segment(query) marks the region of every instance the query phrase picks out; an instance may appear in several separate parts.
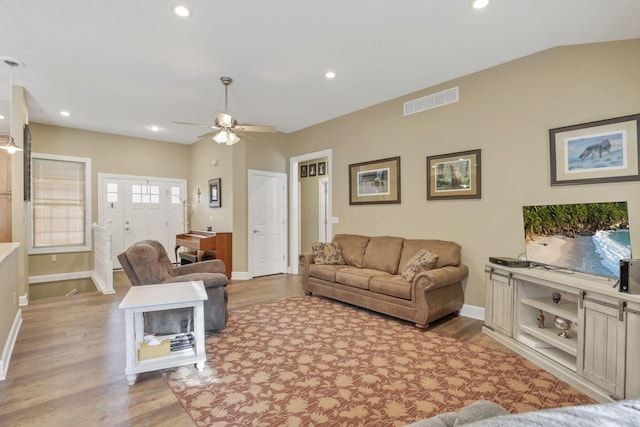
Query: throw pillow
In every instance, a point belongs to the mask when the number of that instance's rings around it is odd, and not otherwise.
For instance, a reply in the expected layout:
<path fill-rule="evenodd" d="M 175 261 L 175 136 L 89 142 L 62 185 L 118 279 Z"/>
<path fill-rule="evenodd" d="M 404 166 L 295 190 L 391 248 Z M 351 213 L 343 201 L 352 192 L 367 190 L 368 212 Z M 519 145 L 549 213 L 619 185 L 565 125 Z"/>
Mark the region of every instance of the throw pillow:
<path fill-rule="evenodd" d="M 340 246 L 333 243 L 312 242 L 313 259 L 315 264 L 336 265 L 345 264 L 342 254 Z"/>
<path fill-rule="evenodd" d="M 402 275 L 405 280 L 412 282 L 416 275 L 421 272 L 433 269 L 437 264 L 439 257 L 435 254 L 428 250 L 424 249 L 418 251 L 405 265 L 402 271 Z"/>

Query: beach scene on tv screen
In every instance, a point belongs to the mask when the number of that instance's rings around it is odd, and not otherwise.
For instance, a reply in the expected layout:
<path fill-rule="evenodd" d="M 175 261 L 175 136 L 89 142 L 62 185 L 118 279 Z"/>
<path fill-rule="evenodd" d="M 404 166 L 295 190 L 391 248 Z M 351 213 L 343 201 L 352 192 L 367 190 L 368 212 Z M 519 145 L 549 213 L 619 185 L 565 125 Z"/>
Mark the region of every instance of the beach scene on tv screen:
<path fill-rule="evenodd" d="M 619 278 L 619 260 L 631 258 L 631 250 L 627 202 L 605 202 L 600 203 L 566 204 L 530 206 L 523 206 L 523 213 L 525 237 L 525 246 L 527 261 L 599 276 Z"/>

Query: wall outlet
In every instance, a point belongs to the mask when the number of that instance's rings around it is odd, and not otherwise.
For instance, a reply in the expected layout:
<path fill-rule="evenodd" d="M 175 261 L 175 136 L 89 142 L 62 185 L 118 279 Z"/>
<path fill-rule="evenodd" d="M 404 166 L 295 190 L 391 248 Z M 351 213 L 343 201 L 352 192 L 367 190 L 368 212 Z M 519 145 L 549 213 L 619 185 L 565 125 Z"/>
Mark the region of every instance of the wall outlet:
<path fill-rule="evenodd" d="M 54 254 L 52 254 L 51 257 L 51 262 L 56 262 L 57 260 L 57 256 Z"/>

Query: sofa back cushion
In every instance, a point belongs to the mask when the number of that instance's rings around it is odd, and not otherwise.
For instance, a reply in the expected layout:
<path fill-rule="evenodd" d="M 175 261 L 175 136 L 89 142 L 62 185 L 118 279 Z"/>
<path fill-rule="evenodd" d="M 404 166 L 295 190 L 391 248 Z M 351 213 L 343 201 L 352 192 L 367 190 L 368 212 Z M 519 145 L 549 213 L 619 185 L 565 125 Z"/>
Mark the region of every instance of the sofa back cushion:
<path fill-rule="evenodd" d="M 403 269 L 406 264 L 419 250 L 426 249 L 438 256 L 438 261 L 435 268 L 439 268 L 450 265 L 457 266 L 461 264 L 461 247 L 457 243 L 449 241 L 422 239 L 405 239 L 403 245 L 402 252 L 399 263 L 399 272 Z"/>
<path fill-rule="evenodd" d="M 379 237 L 371 237 L 365 251 L 362 266 L 366 268 L 387 272 L 395 275 L 398 271 L 398 264 L 402 250 L 404 238 L 398 237 L 381 236 Z"/>
<path fill-rule="evenodd" d="M 338 234 L 334 236 L 333 242 L 338 244 L 341 249 L 343 258 L 346 264 L 359 268 L 361 269 L 366 247 L 369 241 L 369 237 L 350 234 Z"/>

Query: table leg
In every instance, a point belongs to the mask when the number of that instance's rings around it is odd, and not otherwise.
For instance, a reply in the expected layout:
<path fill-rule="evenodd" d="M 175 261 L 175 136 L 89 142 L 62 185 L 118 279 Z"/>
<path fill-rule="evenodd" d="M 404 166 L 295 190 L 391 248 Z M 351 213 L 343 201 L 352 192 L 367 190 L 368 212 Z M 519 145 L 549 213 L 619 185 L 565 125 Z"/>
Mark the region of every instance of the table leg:
<path fill-rule="evenodd" d="M 195 364 L 196 367 L 198 371 L 203 371 L 204 367 L 204 362 L 199 362 Z"/>
<path fill-rule="evenodd" d="M 127 380 L 129 385 L 131 386 L 135 384 L 137 377 L 137 375 L 135 374 L 131 375 L 127 375 Z"/>

